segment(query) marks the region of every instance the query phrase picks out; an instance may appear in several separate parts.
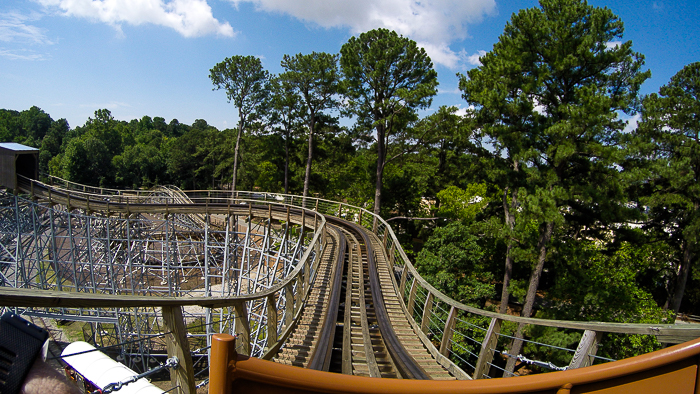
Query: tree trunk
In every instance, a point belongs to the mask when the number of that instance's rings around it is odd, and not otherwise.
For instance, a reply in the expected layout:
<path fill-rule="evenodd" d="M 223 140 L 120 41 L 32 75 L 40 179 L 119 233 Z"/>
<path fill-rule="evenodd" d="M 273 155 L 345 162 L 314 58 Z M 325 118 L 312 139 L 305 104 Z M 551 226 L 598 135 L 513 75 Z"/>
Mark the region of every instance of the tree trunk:
<path fill-rule="evenodd" d="M 691 270 L 692 260 L 692 256 L 687 240 L 682 242 L 683 255 L 680 269 L 675 282 L 673 294 L 671 300 L 667 303 L 674 313 L 674 316 L 678 314 L 684 294 L 687 281 Z"/>
<path fill-rule="evenodd" d="M 377 155 L 378 153 L 377 162 L 375 190 L 374 214 L 380 217 L 383 177 L 383 171 L 386 159 L 385 146 L 385 129 L 383 123 L 376 126 L 377 134 Z"/>
<path fill-rule="evenodd" d="M 234 157 L 233 176 L 232 180 L 231 191 L 235 191 L 236 189 L 238 162 L 239 153 L 241 136 L 244 128 L 245 116 L 242 115 L 239 108 L 239 124 L 235 147 L 234 152 Z"/>
<path fill-rule="evenodd" d="M 312 112 L 311 119 L 309 125 L 308 150 L 308 154 L 305 175 L 303 194 L 303 197 L 307 197 L 308 193 L 310 180 L 312 159 L 313 155 L 313 140 L 315 121 L 315 116 Z"/>
<path fill-rule="evenodd" d="M 511 253 L 513 245 L 512 232 L 514 228 L 515 215 L 513 213 L 516 207 L 517 201 L 515 192 L 513 192 L 512 198 L 512 202 L 509 206 L 508 199 L 508 188 L 505 189 L 503 197 L 503 204 L 506 226 L 509 231 L 506 254 L 505 267 L 499 313 L 506 314 L 509 300 L 509 283 L 512 275 L 513 261 Z"/>
<path fill-rule="evenodd" d="M 289 144 L 290 132 L 288 128 L 286 128 L 285 131 L 285 157 L 284 180 L 284 193 L 287 194 L 289 193 L 288 185 L 289 159 Z"/>
<path fill-rule="evenodd" d="M 537 264 L 531 275 L 525 302 L 521 316 L 524 317 L 531 317 L 532 311 L 536 297 L 536 294 L 546 258 L 547 247 L 552 235 L 554 222 L 544 222 L 540 227 L 540 235 L 537 247 L 539 251 Z M 516 356 L 521 352 L 523 343 L 522 338 L 522 330 L 525 324 L 519 324 L 513 343 L 509 352 L 512 356 Z M 517 359 L 510 357 L 505 368 L 507 372 L 512 373 L 514 369 Z"/>

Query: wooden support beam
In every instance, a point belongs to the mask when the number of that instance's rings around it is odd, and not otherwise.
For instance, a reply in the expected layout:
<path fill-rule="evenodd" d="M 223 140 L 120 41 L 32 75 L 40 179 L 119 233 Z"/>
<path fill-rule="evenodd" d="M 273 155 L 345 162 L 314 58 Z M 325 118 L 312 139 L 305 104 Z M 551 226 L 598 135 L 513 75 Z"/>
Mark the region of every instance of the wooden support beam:
<path fill-rule="evenodd" d="M 417 290 L 417 286 L 418 286 L 416 278 L 414 277 L 412 281 L 407 305 L 407 309 L 409 316 L 413 317 L 414 313 L 415 298 Z"/>
<path fill-rule="evenodd" d="M 400 279 L 399 288 L 399 293 L 401 300 L 403 300 L 405 296 L 405 288 L 407 275 L 408 271 L 408 267 L 404 265 Z"/>
<path fill-rule="evenodd" d="M 496 348 L 501 326 L 501 319 L 496 318 L 492 318 L 491 322 L 487 331 L 480 350 L 474 374 L 473 379 L 480 379 L 487 375 L 490 368 L 489 364 L 493 361 L 494 352 Z"/>
<path fill-rule="evenodd" d="M 304 298 L 303 291 L 302 292 L 303 286 L 303 274 L 300 273 L 300 274 L 296 276 L 296 280 L 297 290 L 295 296 L 296 297 L 294 306 L 295 308 L 295 315 L 302 306 L 302 302 Z"/>
<path fill-rule="evenodd" d="M 292 324 L 294 318 L 295 312 L 294 298 L 293 287 L 293 281 L 290 281 L 285 287 L 285 326 L 288 327 Z"/>
<path fill-rule="evenodd" d="M 443 335 L 439 351 L 443 355 L 446 357 L 449 357 L 449 353 L 451 346 L 450 342 L 452 338 L 456 324 L 456 316 L 458 309 L 452 306 L 448 315 L 443 332 Z"/>
<path fill-rule="evenodd" d="M 569 365 L 569 369 L 581 368 L 593 365 L 594 357 L 597 351 L 598 344 L 602 337 L 602 333 L 589 330 L 585 330 L 583 335 L 580 341 L 576 351 Z"/>
<path fill-rule="evenodd" d="M 209 369 L 209 393 L 222 394 L 230 394 L 232 389 L 231 384 L 232 379 L 229 368 L 232 363 L 234 367 L 237 359 L 237 354 L 235 349 L 236 341 L 234 336 L 227 334 L 213 334 L 212 340 Z"/>
<path fill-rule="evenodd" d="M 162 313 L 165 331 L 169 332 L 165 337 L 168 357 L 177 357 L 179 361 L 179 365 L 177 369 L 171 369 L 170 374 L 173 387 L 179 386 L 181 394 L 193 394 L 196 392 L 193 365 L 187 337 L 187 332 L 183 317 L 181 306 L 168 306 L 162 308 Z"/>
<path fill-rule="evenodd" d="M 266 326 L 267 332 L 267 342 L 268 346 L 270 346 L 277 342 L 278 336 L 277 334 L 278 318 L 276 303 L 275 293 L 271 293 L 267 298 L 267 322 Z"/>
<path fill-rule="evenodd" d="M 310 266 L 309 261 L 307 258 L 305 261 L 304 259 L 303 276 L 303 285 L 301 289 L 303 296 L 304 297 L 310 285 Z"/>
<path fill-rule="evenodd" d="M 392 246 L 389 251 L 389 261 L 391 266 L 395 265 L 395 261 L 396 243 L 394 242 L 393 241 Z"/>
<path fill-rule="evenodd" d="M 235 333 L 237 333 L 241 349 L 241 354 L 250 355 L 250 328 L 246 305 L 244 301 L 235 301 L 233 304 L 236 316 L 235 317 Z"/>
<path fill-rule="evenodd" d="M 430 315 L 432 310 L 433 304 L 433 298 L 434 298 L 433 294 L 429 292 L 426 298 L 423 311 L 421 322 L 421 330 L 425 333 L 429 332 L 430 319 Z"/>

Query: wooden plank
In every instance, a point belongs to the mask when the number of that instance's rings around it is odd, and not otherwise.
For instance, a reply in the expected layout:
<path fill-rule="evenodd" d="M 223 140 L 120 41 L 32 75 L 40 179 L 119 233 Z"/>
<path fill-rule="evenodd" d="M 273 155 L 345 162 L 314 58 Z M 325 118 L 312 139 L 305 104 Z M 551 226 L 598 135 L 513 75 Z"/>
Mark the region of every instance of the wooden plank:
<path fill-rule="evenodd" d="M 496 348 L 501 326 L 501 320 L 494 317 L 491 321 L 482 344 L 475 369 L 473 379 L 481 379 L 488 374 L 490 367 L 489 363 L 492 363 L 495 348 Z"/>
<path fill-rule="evenodd" d="M 341 370 L 342 374 L 348 375 L 352 375 L 352 351 L 351 347 L 352 311 L 352 288 L 353 272 L 355 265 L 352 255 L 355 244 L 354 242 L 348 245 L 348 263 L 346 283 L 346 294 L 344 314 L 343 340 L 342 355 L 342 361 Z"/>
<path fill-rule="evenodd" d="M 170 370 L 171 381 L 174 388 L 179 386 L 181 394 L 196 394 L 192 357 L 187 339 L 187 330 L 185 326 L 181 307 L 177 306 L 162 307 L 162 312 L 164 328 L 168 333 L 165 337 L 168 357 L 177 357 L 179 364 L 178 368 Z"/>

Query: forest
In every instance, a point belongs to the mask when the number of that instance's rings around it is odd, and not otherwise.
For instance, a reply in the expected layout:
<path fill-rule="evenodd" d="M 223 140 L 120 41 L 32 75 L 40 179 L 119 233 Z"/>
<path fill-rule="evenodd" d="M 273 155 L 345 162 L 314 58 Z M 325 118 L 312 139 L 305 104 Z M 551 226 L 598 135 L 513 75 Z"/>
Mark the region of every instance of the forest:
<path fill-rule="evenodd" d="M 419 270 L 435 287 L 462 303 L 507 313 L 554 319 L 649 323 L 673 322 L 678 314 L 700 315 L 700 238 L 700 62 L 688 64 L 655 93 L 643 97 L 638 91 L 652 71 L 644 69 L 644 57 L 623 39 L 624 23 L 607 8 L 598 8 L 577 0 L 540 0 L 540 6 L 514 14 L 491 51 L 481 57 L 481 65 L 458 76 L 466 113 L 454 107 L 440 107 L 423 116 L 437 92 L 437 74 L 429 57 L 414 41 L 382 28 L 353 36 L 337 54 L 321 53 L 284 55 L 281 74 L 271 75 L 256 57 L 235 55 L 213 66 L 209 74 L 214 90 L 223 90 L 239 120 L 237 129 L 219 130 L 200 118 L 190 125 L 150 115 L 127 122 L 114 119 L 109 109 L 98 109 L 84 125 L 71 128 L 65 119 L 56 120 L 37 106 L 24 110 L 0 109 L 0 140 L 38 147 L 40 173 L 92 185 L 120 188 L 147 188 L 159 184 L 172 184 L 185 189 L 235 189 L 317 196 L 365 207 L 390 221 Z M 563 343 L 576 342 L 565 333 L 541 332 Z M 639 113 L 637 128 L 627 132 L 625 118 Z"/>

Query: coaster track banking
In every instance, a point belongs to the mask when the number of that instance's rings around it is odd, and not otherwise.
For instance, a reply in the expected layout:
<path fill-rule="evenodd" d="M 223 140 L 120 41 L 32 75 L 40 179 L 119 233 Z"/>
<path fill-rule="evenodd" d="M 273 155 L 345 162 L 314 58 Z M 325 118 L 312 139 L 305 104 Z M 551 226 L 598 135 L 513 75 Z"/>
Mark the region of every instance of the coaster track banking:
<path fill-rule="evenodd" d="M 548 321 L 507 316 L 472 308 L 449 299 L 423 280 L 406 257 L 391 229 L 383 220 L 362 209 L 320 199 L 262 193 L 184 192 L 173 189 L 150 192 L 95 191 L 81 185 L 70 185 L 84 190 L 57 188 L 35 182 L 24 182 L 21 188 L 33 198 L 65 206 L 68 212 L 78 208 L 90 212 L 105 212 L 107 216 L 162 215 L 166 218 L 179 215 L 192 227 L 222 227 L 227 240 L 232 233 L 231 217 L 245 217 L 250 231 L 254 218 L 266 217 L 269 228 L 275 220 L 315 230 L 314 235 L 299 263 L 273 286 L 246 296 L 240 295 L 215 298 L 191 296 L 183 297 L 148 297 L 98 296 L 101 306 L 140 307 L 197 305 L 220 309 L 221 318 L 227 310 L 236 327 L 220 324 L 217 331 L 242 333 L 243 354 L 249 352 L 282 361 L 294 346 L 294 338 L 303 338 L 298 344 L 309 348 L 286 358 L 292 364 L 296 361 L 315 369 L 327 370 L 337 364 L 361 365 L 360 359 L 373 366 L 356 368 L 349 373 L 368 376 L 382 372 L 370 370 L 386 363 L 385 375 L 417 379 L 455 377 L 460 379 L 477 378 L 494 374 L 494 352 L 503 347 L 503 337 L 498 334 L 502 321 L 586 330 L 571 363 L 570 368 L 591 364 L 601 332 L 654 335 L 664 342 L 676 343 L 700 336 L 698 329 L 673 325 L 643 325 Z M 361 328 L 365 351 L 347 350 L 344 345 L 338 362 L 338 344 L 353 343 L 351 329 L 354 315 L 346 310 L 348 303 L 339 302 L 342 290 L 352 305 L 352 289 L 368 289 L 366 316 L 356 321 L 377 322 Z M 40 295 L 0 288 L 11 306 L 80 306 L 88 308 L 97 304 L 74 293 L 57 300 L 55 293 Z M 462 322 L 470 315 L 478 315 L 490 320 L 490 326 L 482 328 L 481 349 L 473 360 L 462 360 L 454 348 L 460 346 L 458 322 Z M 322 275 L 329 290 L 324 299 L 308 296 L 318 290 Z M 372 356 L 380 343 L 387 347 L 386 359 L 371 361 Z M 314 301 L 323 306 L 307 320 L 314 324 L 305 324 L 302 314 L 314 307 Z M 353 272 L 364 272 L 365 284 L 352 285 Z M 254 300 L 265 300 L 254 314 L 252 307 Z M 254 339 L 263 335 L 267 342 L 256 347 Z M 207 322 L 218 324 L 213 312 Z M 397 315 L 402 315 L 403 326 L 397 325 Z M 27 241 L 17 239 L 15 244 L 27 246 Z M 371 335 L 372 330 L 381 333 L 378 340 Z M 455 360 L 471 373 L 466 373 L 455 364 Z M 268 322 L 279 328 L 270 330 Z M 257 314 L 257 320 L 247 319 Z M 345 337 L 339 341 L 339 331 Z M 350 219 L 353 223 L 335 217 Z M 364 253 L 352 254 L 362 249 Z M 312 330 L 319 335 L 309 335 Z"/>

